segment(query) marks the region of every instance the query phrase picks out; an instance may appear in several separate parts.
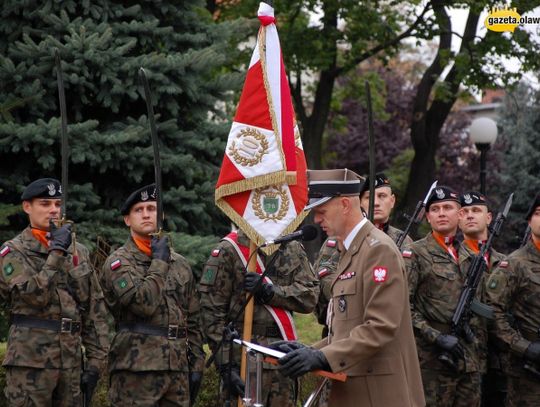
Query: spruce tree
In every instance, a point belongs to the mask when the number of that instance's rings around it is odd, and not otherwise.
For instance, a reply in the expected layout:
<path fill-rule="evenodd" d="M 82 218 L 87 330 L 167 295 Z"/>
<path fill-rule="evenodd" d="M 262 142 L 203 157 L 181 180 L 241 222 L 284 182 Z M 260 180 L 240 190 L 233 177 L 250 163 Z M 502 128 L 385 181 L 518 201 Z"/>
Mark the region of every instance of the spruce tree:
<path fill-rule="evenodd" d="M 162 160 L 166 225 L 170 231 L 192 235 L 219 235 L 225 231 L 226 222 L 213 205 L 214 186 L 230 123 L 225 111 L 227 95 L 241 86 L 241 76 L 222 68 L 234 57 L 230 44 L 234 23 L 214 23 L 202 0 L 179 1 L 31 0 L 4 0 L 1 12 L 0 34 L 0 201 L 4 205 L 17 205 L 24 185 L 36 178 L 61 175 L 59 116 L 54 50 L 58 49 L 62 60 L 68 116 L 68 129 L 71 152 L 68 216 L 76 222 L 79 237 L 91 247 L 97 234 L 114 243 L 121 243 L 127 234 L 118 209 L 130 192 L 142 185 L 153 182 L 153 166 L 151 142 L 146 117 L 146 108 L 138 75 L 139 66 L 146 69 L 153 95 Z M 0 223 L 0 236 L 4 241 L 26 226 L 26 218 L 20 213 L 8 218 L 7 226 Z"/>

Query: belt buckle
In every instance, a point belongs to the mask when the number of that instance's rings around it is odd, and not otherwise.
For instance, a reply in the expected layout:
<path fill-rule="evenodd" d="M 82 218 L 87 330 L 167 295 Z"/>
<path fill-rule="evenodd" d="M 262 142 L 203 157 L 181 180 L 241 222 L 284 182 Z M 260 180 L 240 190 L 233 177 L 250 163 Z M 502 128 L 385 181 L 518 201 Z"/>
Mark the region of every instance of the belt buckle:
<path fill-rule="evenodd" d="M 60 332 L 63 333 L 71 333 L 72 329 L 72 325 L 73 321 L 71 318 L 63 318 L 61 319 Z"/>
<path fill-rule="evenodd" d="M 178 325 L 168 325 L 168 330 L 167 335 L 168 339 L 172 340 L 177 339 L 178 335 Z"/>

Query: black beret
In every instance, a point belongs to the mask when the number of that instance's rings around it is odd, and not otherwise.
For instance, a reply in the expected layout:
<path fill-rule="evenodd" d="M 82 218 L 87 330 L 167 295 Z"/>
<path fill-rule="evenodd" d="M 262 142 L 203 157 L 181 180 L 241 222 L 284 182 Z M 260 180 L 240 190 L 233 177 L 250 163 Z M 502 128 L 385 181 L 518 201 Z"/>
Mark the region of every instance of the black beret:
<path fill-rule="evenodd" d="M 390 182 L 388 178 L 385 174 L 381 172 L 382 173 L 378 173 L 375 175 L 375 179 L 374 188 L 376 189 L 382 187 L 391 187 Z M 369 182 L 370 184 L 369 176 L 367 176 L 364 183 L 360 194 L 362 194 L 367 191 L 369 191 Z"/>
<path fill-rule="evenodd" d="M 453 201 L 459 203 L 458 193 L 452 189 L 448 187 L 444 186 L 439 186 L 433 190 L 426 204 L 426 210 L 430 210 L 429 209 L 432 204 L 436 202 L 447 201 Z"/>
<path fill-rule="evenodd" d="M 50 178 L 44 178 L 33 181 L 29 184 L 24 190 L 21 196 L 21 200 L 24 201 L 30 200 L 36 198 L 59 199 L 62 197 L 62 191 L 60 182 L 56 179 Z"/>
<path fill-rule="evenodd" d="M 462 207 L 476 205 L 483 205 L 488 206 L 488 202 L 486 196 L 476 191 L 467 191 L 460 196 L 460 203 Z"/>
<path fill-rule="evenodd" d="M 126 200 L 122 206 L 120 210 L 122 215 L 126 215 L 129 214 L 131 207 L 140 202 L 156 201 L 157 196 L 155 184 L 150 184 L 139 189 L 133 192 Z"/>
<path fill-rule="evenodd" d="M 538 193 L 535 197 L 534 201 L 531 204 L 526 215 L 526 220 L 530 220 L 530 219 L 538 206 L 540 206 L 540 193 Z"/>

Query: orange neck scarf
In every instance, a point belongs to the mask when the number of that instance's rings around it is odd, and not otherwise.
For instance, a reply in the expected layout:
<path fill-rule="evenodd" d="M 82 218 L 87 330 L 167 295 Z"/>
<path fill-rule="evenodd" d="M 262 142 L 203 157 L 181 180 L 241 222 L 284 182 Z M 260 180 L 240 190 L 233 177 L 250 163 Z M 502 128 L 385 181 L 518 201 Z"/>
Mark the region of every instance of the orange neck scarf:
<path fill-rule="evenodd" d="M 540 240 L 535 240 L 537 239 L 532 238 L 534 244 L 536 248 L 536 249 L 540 251 Z"/>
<path fill-rule="evenodd" d="M 152 253 L 151 248 L 151 241 L 149 238 L 147 239 L 140 238 L 133 236 L 132 237 L 137 247 L 145 254 L 150 257 Z"/>
<path fill-rule="evenodd" d="M 33 235 L 35 239 L 39 241 L 44 247 L 48 249 L 49 245 L 49 241 L 47 238 L 48 231 L 46 231 L 34 228 L 31 228 L 32 235 Z"/>
<path fill-rule="evenodd" d="M 447 252 L 449 253 L 456 263 L 457 263 L 458 259 L 458 255 L 456 250 L 453 244 L 454 240 L 454 236 L 444 236 L 434 231 L 433 230 L 432 234 L 434 238 L 439 245 L 441 247 Z"/>
<path fill-rule="evenodd" d="M 478 254 L 480 251 L 480 244 L 486 244 L 487 240 L 481 240 L 465 239 L 464 242 L 467 246 L 474 254 Z M 490 261 L 490 257 L 489 252 L 486 252 L 484 257 L 487 264 L 489 268 Z"/>

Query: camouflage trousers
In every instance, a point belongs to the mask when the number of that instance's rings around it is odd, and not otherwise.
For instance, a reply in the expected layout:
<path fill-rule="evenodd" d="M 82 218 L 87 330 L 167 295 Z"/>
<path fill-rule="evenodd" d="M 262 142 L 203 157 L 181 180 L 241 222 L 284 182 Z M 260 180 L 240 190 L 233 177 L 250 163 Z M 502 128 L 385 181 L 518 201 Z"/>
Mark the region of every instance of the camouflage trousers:
<path fill-rule="evenodd" d="M 6 386 L 4 391 L 9 407 L 47 407 L 51 406 L 60 407 L 79 407 L 81 403 L 80 380 L 81 371 L 80 368 L 57 369 L 47 369 L 31 368 L 15 366 L 6 367 Z"/>
<path fill-rule="evenodd" d="M 479 407 L 481 399 L 481 373 L 477 372 L 460 374 L 438 370 L 422 369 L 421 371 L 426 403 L 426 407 Z"/>
<path fill-rule="evenodd" d="M 142 372 L 120 371 L 113 371 L 110 377 L 110 388 L 108 394 L 109 400 L 112 406 L 119 407 L 137 407 L 172 406 L 189 407 L 189 383 L 188 374 L 184 372 L 172 371 L 146 371 Z"/>
<path fill-rule="evenodd" d="M 536 380 L 532 377 L 528 378 L 521 376 L 508 376 L 508 392 L 505 407 L 536 407 L 540 406 L 540 381 Z"/>
<path fill-rule="evenodd" d="M 266 407 L 296 407 L 295 398 L 296 388 L 295 381 L 284 376 L 276 369 L 263 369 L 262 386 L 262 404 Z M 255 393 L 256 385 L 254 380 L 252 380 L 250 393 L 247 388 L 246 391 L 252 398 L 253 403 L 255 400 Z M 224 400 L 224 393 L 222 388 L 221 400 Z M 231 400 L 235 403 L 236 403 L 236 400 Z"/>

